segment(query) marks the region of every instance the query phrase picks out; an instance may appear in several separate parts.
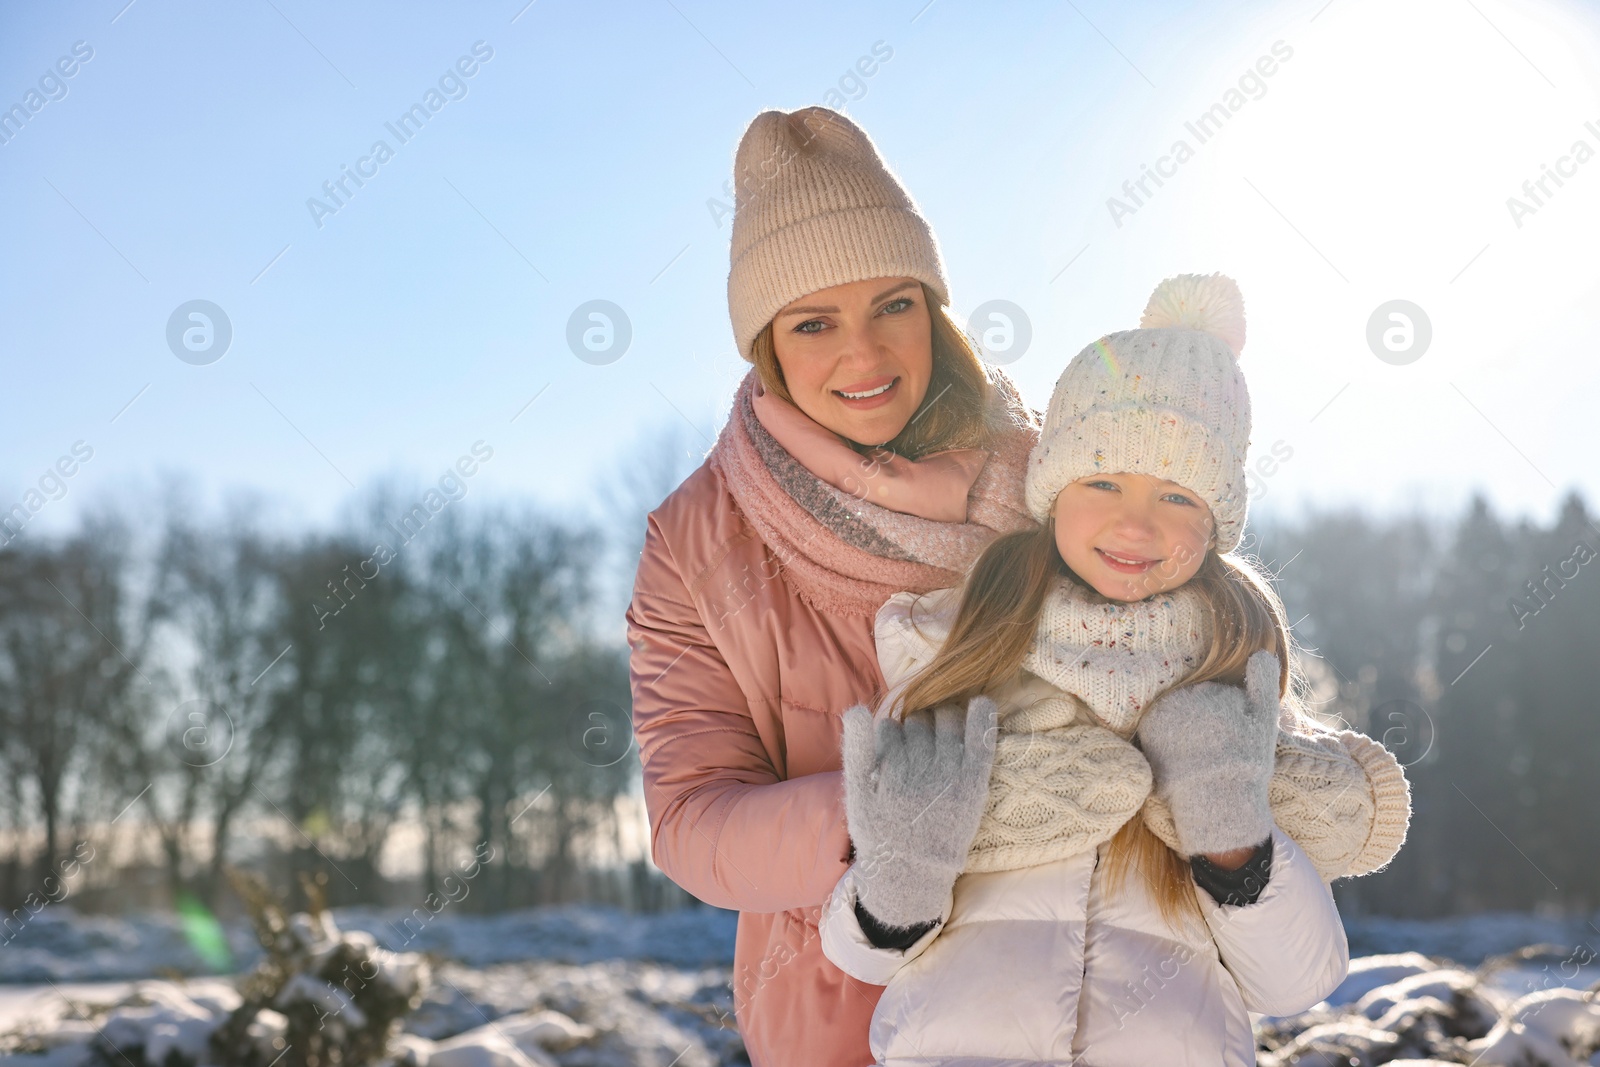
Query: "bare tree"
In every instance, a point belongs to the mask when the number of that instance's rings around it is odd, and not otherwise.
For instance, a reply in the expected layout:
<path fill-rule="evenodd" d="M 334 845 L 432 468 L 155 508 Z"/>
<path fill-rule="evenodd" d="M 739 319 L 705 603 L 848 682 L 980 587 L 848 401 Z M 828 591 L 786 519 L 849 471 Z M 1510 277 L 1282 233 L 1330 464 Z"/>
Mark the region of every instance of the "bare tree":
<path fill-rule="evenodd" d="M 29 544 L 0 552 L 0 729 L 10 761 L 33 786 L 45 835 L 40 866 L 52 871 L 62 854 L 62 833 L 73 820 L 67 809 L 74 785 L 82 785 L 93 757 L 103 751 L 103 741 L 121 732 L 117 716 L 144 710 L 139 697 L 156 689 L 149 654 L 158 607 L 153 599 L 131 596 L 128 584 L 128 531 L 114 519 L 96 518 L 64 541 Z"/>
<path fill-rule="evenodd" d="M 284 648 L 275 643 L 283 606 L 276 581 L 276 550 L 256 528 L 249 505 L 237 506 L 215 527 L 196 523 L 186 502 L 170 499 L 155 565 L 156 593 L 163 606 L 165 648 L 174 664 L 175 691 L 169 698 L 166 713 L 142 730 L 129 729 L 119 750 L 134 768 L 134 776 L 155 784 L 142 794 L 161 840 L 169 888 L 174 895 L 188 890 L 213 907 L 222 888 L 236 818 L 256 801 L 255 791 L 282 742 L 273 695 L 282 684 L 277 661 Z M 209 825 L 209 841 L 200 841 L 203 825 Z M 208 856 L 202 869 L 197 856 Z"/>
<path fill-rule="evenodd" d="M 557 524 L 530 510 L 480 509 L 470 516 L 446 515 L 429 541 L 425 576 L 447 654 L 439 664 L 449 681 L 438 687 L 453 701 L 464 747 L 465 786 L 477 803 L 477 842 L 496 850 L 482 900 L 485 907 L 503 906 L 509 899 L 512 867 L 532 862 L 529 846 L 537 846 L 546 893 L 559 898 L 574 893 L 574 842 L 593 829 L 604 803 L 626 786 L 626 767 L 598 768 L 581 759 L 585 701 L 602 696 L 626 699 L 626 667 L 619 657 L 596 648 L 588 628 L 595 566 L 603 546 L 595 530 Z M 541 799 L 540 813 L 523 821 L 534 799 Z"/>
<path fill-rule="evenodd" d="M 645 540 L 647 517 L 685 478 L 701 465 L 712 441 L 707 434 L 682 419 L 659 424 L 642 432 L 616 463 L 611 474 L 600 483 L 597 494 L 602 522 L 611 533 L 612 559 L 608 571 L 613 580 L 609 592 L 618 620 L 627 602 Z"/>

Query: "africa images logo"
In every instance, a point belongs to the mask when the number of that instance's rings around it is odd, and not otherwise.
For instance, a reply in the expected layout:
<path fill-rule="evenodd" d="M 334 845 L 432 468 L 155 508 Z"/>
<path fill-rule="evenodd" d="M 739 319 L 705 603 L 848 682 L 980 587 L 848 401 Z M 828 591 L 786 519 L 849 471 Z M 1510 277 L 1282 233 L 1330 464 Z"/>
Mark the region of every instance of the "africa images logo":
<path fill-rule="evenodd" d="M 1226 89 L 1220 99 L 1191 121 L 1185 121 L 1184 128 L 1194 137 L 1196 145 L 1202 145 L 1220 133 L 1228 121 L 1251 99 L 1260 100 L 1268 91 L 1267 79 L 1277 72 L 1281 63 L 1287 63 L 1294 53 L 1292 47 L 1281 39 L 1270 45 L 1270 55 L 1263 55 L 1237 79 L 1237 86 Z M 1124 181 L 1121 188 L 1126 200 L 1114 196 L 1107 198 L 1106 207 L 1117 229 L 1122 227 L 1124 217 L 1134 215 L 1154 194 L 1148 183 L 1153 182 L 1157 190 L 1164 185 L 1163 178 L 1174 178 L 1178 173 L 1178 167 L 1196 156 L 1196 147 L 1181 137 L 1173 142 L 1168 153 L 1156 158 L 1154 169 L 1148 164 L 1141 164 L 1143 173 L 1137 178 Z"/>
<path fill-rule="evenodd" d="M 438 78 L 437 87 L 431 86 L 422 94 L 422 98 L 385 126 L 400 147 L 405 145 L 419 133 L 432 115 L 441 111 L 448 102 L 464 99 L 468 93 L 467 79 L 473 78 L 494 55 L 494 49 L 482 39 L 472 45 L 471 56 L 463 55 Z M 357 159 L 354 168 L 342 164 L 339 176 L 324 182 L 322 188 L 326 200 L 315 196 L 307 198 L 306 205 L 316 228 L 323 229 L 325 217 L 337 214 L 369 179 L 376 177 L 381 166 L 395 157 L 396 149 L 385 140 L 379 139 L 370 146 L 368 154 Z"/>

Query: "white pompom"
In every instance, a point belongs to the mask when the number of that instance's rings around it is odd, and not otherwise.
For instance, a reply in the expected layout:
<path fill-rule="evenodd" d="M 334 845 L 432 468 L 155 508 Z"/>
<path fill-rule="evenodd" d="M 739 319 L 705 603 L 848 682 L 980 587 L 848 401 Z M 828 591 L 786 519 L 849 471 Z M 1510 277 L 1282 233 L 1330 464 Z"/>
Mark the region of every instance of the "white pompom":
<path fill-rule="evenodd" d="M 1222 339 L 1238 357 L 1245 340 L 1245 322 L 1242 296 L 1236 281 L 1216 272 L 1211 275 L 1185 274 L 1166 279 L 1156 287 L 1141 318 L 1140 328 L 1180 327 L 1204 331 Z"/>

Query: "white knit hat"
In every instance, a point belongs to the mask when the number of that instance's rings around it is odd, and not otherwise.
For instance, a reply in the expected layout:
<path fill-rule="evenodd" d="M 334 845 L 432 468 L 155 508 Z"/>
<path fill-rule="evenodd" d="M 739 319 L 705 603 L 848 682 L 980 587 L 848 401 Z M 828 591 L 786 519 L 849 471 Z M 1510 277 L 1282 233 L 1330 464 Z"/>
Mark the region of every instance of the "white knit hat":
<path fill-rule="evenodd" d="M 1030 456 L 1025 486 L 1027 508 L 1042 524 L 1062 487 L 1096 472 L 1148 474 L 1178 483 L 1206 500 L 1216 524 L 1216 551 L 1228 552 L 1238 545 L 1247 511 L 1245 467 L 1251 425 L 1248 389 L 1237 360 L 1246 336 L 1242 297 L 1232 278 L 1191 274 L 1171 277 L 1156 287 L 1137 329 L 1108 334 L 1079 353 L 1060 376 L 1050 402 L 1041 436 Z"/>
<path fill-rule="evenodd" d="M 867 134 L 848 118 L 825 107 L 808 107 L 788 114 L 774 109 L 760 113 L 748 125 L 736 152 L 734 171 L 735 195 L 728 282 L 729 309 L 739 353 L 748 362 L 753 340 L 782 307 L 807 294 L 836 285 L 880 277 L 913 277 L 931 287 L 943 305 L 949 303 L 948 286 L 936 239 L 910 196 L 887 166 Z"/>

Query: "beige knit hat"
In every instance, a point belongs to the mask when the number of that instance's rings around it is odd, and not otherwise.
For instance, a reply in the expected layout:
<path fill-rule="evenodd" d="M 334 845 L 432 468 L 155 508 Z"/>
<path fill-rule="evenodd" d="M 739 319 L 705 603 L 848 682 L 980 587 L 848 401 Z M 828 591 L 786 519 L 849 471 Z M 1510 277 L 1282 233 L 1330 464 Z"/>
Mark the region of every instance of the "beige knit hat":
<path fill-rule="evenodd" d="M 750 361 L 752 341 L 784 306 L 804 295 L 837 285 L 878 277 L 913 277 L 931 287 L 942 304 L 949 304 L 948 287 L 936 239 L 910 196 L 892 173 L 865 132 L 845 116 L 822 106 L 785 113 L 774 109 L 760 113 L 748 126 L 735 153 L 735 202 L 728 283 L 729 309 L 740 356 Z"/>
<path fill-rule="evenodd" d="M 1060 376 L 1050 402 L 1041 436 L 1030 456 L 1025 485 L 1027 508 L 1041 524 L 1063 486 L 1096 472 L 1149 474 L 1175 482 L 1202 496 L 1216 521 L 1216 551 L 1229 552 L 1239 544 L 1247 509 L 1245 466 L 1251 423 L 1248 389 L 1237 359 L 1246 338 L 1242 297 L 1232 278 L 1191 274 L 1171 277 L 1156 287 L 1137 329 L 1108 334 L 1079 353 Z"/>

